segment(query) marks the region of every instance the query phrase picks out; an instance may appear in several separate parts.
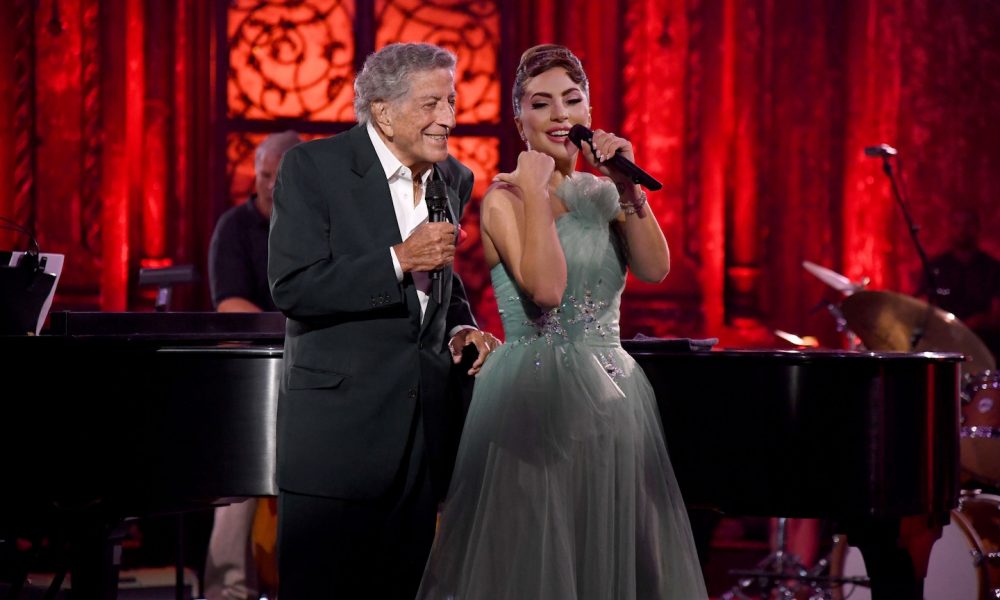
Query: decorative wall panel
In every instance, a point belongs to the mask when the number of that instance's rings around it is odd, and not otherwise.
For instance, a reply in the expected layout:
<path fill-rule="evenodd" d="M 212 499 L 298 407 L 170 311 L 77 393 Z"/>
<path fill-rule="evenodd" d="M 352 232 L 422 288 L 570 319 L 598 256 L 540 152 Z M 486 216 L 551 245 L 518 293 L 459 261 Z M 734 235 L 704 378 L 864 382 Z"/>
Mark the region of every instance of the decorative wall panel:
<path fill-rule="evenodd" d="M 395 42 L 429 42 L 451 50 L 458 58 L 456 81 L 457 92 L 456 119 L 461 124 L 498 122 L 500 118 L 500 76 L 499 72 L 500 14 L 497 2 L 470 0 L 376 0 L 376 48 Z"/>
<path fill-rule="evenodd" d="M 349 121 L 353 119 L 353 67 L 355 47 L 353 24 L 354 3 L 350 0 L 233 0 L 228 10 L 229 69 L 228 74 L 228 113 L 231 118 L 260 119 L 305 119 L 321 121 Z"/>

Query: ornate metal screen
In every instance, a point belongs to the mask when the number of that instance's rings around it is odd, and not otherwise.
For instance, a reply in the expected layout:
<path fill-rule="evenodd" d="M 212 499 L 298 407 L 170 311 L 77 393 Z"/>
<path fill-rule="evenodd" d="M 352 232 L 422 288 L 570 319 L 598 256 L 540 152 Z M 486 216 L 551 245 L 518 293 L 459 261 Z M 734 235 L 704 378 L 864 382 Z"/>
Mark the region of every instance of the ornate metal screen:
<path fill-rule="evenodd" d="M 228 9 L 228 28 L 229 70 L 227 80 L 227 115 L 232 118 L 269 120 L 279 118 L 340 122 L 354 120 L 352 107 L 355 43 L 353 25 L 354 3 L 348 0 L 263 1 L 255 0 L 237 0 Z"/>

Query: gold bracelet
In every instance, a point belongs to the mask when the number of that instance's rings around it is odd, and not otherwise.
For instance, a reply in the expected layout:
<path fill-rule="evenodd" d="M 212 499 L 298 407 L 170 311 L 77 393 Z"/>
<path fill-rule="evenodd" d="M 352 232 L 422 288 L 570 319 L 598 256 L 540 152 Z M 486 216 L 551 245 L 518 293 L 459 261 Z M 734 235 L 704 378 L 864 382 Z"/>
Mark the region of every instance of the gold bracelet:
<path fill-rule="evenodd" d="M 625 215 L 633 215 L 638 213 L 646 203 L 648 199 L 645 190 L 641 190 L 638 198 L 634 203 L 620 202 L 620 206 Z"/>

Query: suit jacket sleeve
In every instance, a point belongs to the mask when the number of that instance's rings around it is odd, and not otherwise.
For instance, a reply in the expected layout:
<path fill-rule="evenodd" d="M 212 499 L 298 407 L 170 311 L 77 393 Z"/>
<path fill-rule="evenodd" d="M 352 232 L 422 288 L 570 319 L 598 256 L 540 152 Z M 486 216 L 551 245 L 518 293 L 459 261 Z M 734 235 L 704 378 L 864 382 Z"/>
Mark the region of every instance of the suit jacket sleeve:
<path fill-rule="evenodd" d="M 335 207 L 344 186 L 326 182 L 305 146 L 298 146 L 288 151 L 283 158 L 274 190 L 274 203 L 269 240 L 268 281 L 276 306 L 288 316 L 298 319 L 364 312 L 403 302 L 403 291 L 396 277 L 388 247 L 374 246 L 358 252 L 334 255 L 331 249 L 331 206 Z"/>

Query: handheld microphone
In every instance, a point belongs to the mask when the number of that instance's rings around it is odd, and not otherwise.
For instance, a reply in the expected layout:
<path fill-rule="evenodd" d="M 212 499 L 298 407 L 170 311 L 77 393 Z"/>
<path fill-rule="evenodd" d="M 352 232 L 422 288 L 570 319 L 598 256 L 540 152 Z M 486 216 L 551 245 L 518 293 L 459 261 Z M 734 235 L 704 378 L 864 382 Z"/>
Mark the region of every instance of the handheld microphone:
<path fill-rule="evenodd" d="M 447 206 L 448 200 L 446 182 L 436 179 L 432 179 L 428 181 L 425 193 L 425 200 L 428 210 L 428 221 L 432 223 L 447 221 Z M 430 276 L 432 281 L 434 298 L 439 304 L 442 299 L 442 293 L 441 270 L 439 269 L 431 272 Z"/>
<path fill-rule="evenodd" d="M 652 191 L 660 190 L 663 185 L 631 161 L 617 153 L 601 162 L 604 164 L 630 177 L 633 182 L 643 186 Z M 568 137 L 577 147 L 581 149 L 581 143 L 585 141 L 593 147 L 592 141 L 593 133 L 590 129 L 580 124 L 576 124 L 570 129 Z"/>
<path fill-rule="evenodd" d="M 887 144 L 883 143 L 876 146 L 869 146 L 864 148 L 864 155 L 871 157 L 882 157 L 897 156 L 897 149 Z"/>

